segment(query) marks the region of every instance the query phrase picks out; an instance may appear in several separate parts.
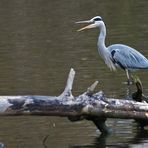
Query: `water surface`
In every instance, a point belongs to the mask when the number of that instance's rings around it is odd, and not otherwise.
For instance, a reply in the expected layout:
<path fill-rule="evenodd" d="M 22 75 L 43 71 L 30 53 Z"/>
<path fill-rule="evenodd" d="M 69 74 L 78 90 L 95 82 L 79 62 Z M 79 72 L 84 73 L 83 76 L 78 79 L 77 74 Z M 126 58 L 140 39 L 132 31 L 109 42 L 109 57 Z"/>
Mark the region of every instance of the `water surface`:
<path fill-rule="evenodd" d="M 106 66 L 99 56 L 96 43 L 99 30 L 95 29 L 90 30 L 79 33 L 75 31 L 84 25 L 74 24 L 74 22 L 91 18 L 97 15 L 101 15 L 107 26 L 107 34 L 106 45 L 117 43 L 121 43 L 129 45 L 138 50 L 148 57 L 147 42 L 148 33 L 147 26 L 148 25 L 147 16 L 148 3 L 147 0 L 123 0 L 115 1 L 111 0 L 84 0 L 74 1 L 64 0 L 60 1 L 56 0 L 52 1 L 46 0 L 15 0 L 11 1 L 5 0 L 1 0 L 0 4 L 0 91 L 1 95 L 58 95 L 63 91 L 70 68 L 73 67 L 76 71 L 76 76 L 74 84 L 73 93 L 75 96 L 83 93 L 92 82 L 99 80 L 99 85 L 98 90 L 103 90 L 108 97 L 123 98 L 127 97 L 127 86 L 122 83 L 126 80 L 125 72 L 121 70 L 112 73 Z M 148 137 L 147 133 L 140 133 L 136 128 L 136 124 L 131 120 L 114 120 L 110 119 L 106 122 L 113 130 L 113 134 L 107 137 L 101 136 L 99 132 L 96 132 L 96 128 L 92 123 L 85 121 L 74 123 L 69 122 L 66 118 L 52 117 L 2 117 L 0 127 L 0 140 L 6 147 L 17 148 L 39 148 L 44 147 L 63 148 L 68 147 L 72 148 L 121 147 L 140 147 L 144 148 L 148 147 Z M 139 75 L 143 83 L 144 93 L 148 95 L 147 71 L 140 71 L 135 74 Z M 132 91 L 136 88 L 132 86 Z"/>

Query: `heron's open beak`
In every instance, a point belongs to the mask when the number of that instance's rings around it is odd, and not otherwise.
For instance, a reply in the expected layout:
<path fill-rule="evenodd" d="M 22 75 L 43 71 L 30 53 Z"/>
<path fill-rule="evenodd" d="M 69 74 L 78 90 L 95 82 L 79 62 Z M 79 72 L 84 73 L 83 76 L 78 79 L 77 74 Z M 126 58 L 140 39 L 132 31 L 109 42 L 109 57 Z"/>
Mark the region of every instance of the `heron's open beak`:
<path fill-rule="evenodd" d="M 95 28 L 97 26 L 95 24 L 91 24 L 89 25 L 84 27 L 76 31 L 79 31 L 77 32 L 87 29 Z"/>
<path fill-rule="evenodd" d="M 96 26 L 96 24 L 91 24 L 89 25 L 84 27 L 76 31 L 79 31 L 77 32 L 87 29 L 95 28 Z M 90 20 L 86 20 L 88 21 L 81 21 L 75 23 L 94 23 Z"/>

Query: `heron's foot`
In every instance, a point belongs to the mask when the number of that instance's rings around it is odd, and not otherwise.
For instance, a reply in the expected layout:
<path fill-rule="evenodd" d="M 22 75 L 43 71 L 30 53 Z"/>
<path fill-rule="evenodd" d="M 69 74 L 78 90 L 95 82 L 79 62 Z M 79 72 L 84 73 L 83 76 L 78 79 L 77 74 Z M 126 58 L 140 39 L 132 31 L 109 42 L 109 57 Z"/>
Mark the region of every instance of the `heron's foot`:
<path fill-rule="evenodd" d="M 133 85 L 135 83 L 130 79 L 127 80 L 127 85 Z"/>
<path fill-rule="evenodd" d="M 135 83 L 131 80 L 129 79 L 125 82 L 123 82 L 123 84 L 128 85 L 133 85 Z"/>

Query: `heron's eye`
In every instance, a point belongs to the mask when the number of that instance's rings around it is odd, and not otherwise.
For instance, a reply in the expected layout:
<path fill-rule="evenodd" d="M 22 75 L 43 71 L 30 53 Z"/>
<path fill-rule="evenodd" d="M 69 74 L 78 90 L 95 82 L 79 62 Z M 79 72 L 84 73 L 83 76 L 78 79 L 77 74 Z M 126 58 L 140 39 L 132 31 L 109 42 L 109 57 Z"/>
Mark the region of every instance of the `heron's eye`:
<path fill-rule="evenodd" d="M 99 18 L 95 18 L 94 21 L 101 21 L 103 19 Z"/>

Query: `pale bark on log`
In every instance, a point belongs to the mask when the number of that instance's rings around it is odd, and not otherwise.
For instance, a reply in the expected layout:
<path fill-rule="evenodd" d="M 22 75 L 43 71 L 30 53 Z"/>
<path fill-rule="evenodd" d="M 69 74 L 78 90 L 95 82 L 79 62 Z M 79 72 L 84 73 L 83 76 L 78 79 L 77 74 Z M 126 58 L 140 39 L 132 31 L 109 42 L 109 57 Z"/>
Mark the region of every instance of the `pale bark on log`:
<path fill-rule="evenodd" d="M 130 100 L 106 98 L 102 91 L 101 91 L 97 93 L 93 94 L 95 88 L 98 83 L 98 81 L 96 81 L 93 85 L 88 88 L 86 92 L 81 95 L 75 98 L 72 94 L 72 87 L 75 74 L 75 70 L 71 69 L 69 75 L 66 86 L 64 92 L 60 95 L 56 97 L 57 96 L 0 96 L 0 115 L 38 115 L 59 116 L 63 116 L 68 117 L 71 121 L 75 121 L 79 120 L 84 119 L 92 120 L 100 130 L 108 132 L 107 131 L 105 125 L 106 118 L 115 118 L 132 119 L 148 121 L 148 103 L 144 102 L 139 102 Z M 98 122 L 100 118 L 100 122 L 98 126 Z M 99 126 L 102 124 L 101 128 Z"/>

